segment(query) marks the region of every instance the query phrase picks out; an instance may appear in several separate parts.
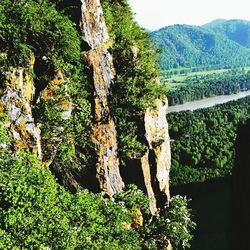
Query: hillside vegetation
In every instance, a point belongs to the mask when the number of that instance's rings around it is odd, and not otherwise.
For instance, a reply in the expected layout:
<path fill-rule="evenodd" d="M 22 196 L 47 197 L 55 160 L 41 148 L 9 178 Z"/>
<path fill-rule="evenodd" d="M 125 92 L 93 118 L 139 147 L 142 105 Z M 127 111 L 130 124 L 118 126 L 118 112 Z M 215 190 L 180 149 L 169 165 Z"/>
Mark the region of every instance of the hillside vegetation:
<path fill-rule="evenodd" d="M 223 20 L 216 20 L 210 23 L 203 25 L 203 27 L 207 28 L 215 32 L 222 34 L 230 40 L 234 41 L 239 44 L 247 48 L 250 48 L 250 22 L 245 20 L 236 20 L 238 19 L 230 20 L 225 20 L 221 19 Z"/>
<path fill-rule="evenodd" d="M 177 25 L 168 26 L 157 31 L 151 32 L 151 38 L 154 42 L 156 47 L 160 49 L 159 58 L 159 62 L 162 70 L 167 70 L 172 68 L 185 67 L 203 67 L 209 68 L 230 68 L 234 66 L 241 66 L 250 65 L 249 35 L 250 37 L 249 28 L 249 22 L 236 20 L 226 21 L 220 20 L 203 26 Z"/>

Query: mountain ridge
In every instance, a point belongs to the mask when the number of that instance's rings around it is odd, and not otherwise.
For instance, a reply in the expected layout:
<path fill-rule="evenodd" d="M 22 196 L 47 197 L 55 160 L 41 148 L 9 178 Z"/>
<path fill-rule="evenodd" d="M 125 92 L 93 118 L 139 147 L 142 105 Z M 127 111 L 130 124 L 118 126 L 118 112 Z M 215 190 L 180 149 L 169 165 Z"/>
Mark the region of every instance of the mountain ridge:
<path fill-rule="evenodd" d="M 165 70 L 173 68 L 186 67 L 212 66 L 222 67 L 243 66 L 250 65 L 250 21 L 234 19 L 232 20 L 216 19 L 209 23 L 199 26 L 181 24 L 177 24 L 164 27 L 156 31 L 150 33 L 151 38 L 155 44 L 156 48 L 159 48 L 162 52 L 159 56 L 159 62 L 162 70 Z"/>
<path fill-rule="evenodd" d="M 226 20 L 222 21 L 209 23 L 204 25 L 203 27 L 205 27 L 216 32 L 218 32 L 222 34 L 229 39 L 236 42 L 244 47 L 249 48 L 250 48 L 250 21 L 245 20 L 241 19 L 229 19 L 231 20 Z"/>

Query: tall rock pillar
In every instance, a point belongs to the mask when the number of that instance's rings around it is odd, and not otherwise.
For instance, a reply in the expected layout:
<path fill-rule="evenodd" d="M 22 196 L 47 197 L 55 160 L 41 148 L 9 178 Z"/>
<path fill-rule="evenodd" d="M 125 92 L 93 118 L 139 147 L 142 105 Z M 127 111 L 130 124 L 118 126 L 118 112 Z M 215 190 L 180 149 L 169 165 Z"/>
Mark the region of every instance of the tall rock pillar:
<path fill-rule="evenodd" d="M 114 122 L 110 114 L 110 110 L 108 104 L 109 89 L 114 80 L 115 71 L 113 64 L 113 59 L 108 50 L 109 38 L 103 15 L 103 11 L 99 0 L 81 0 L 82 4 L 82 21 L 81 25 L 83 35 L 86 41 L 91 48 L 88 52 L 87 57 L 89 63 L 93 70 L 93 82 L 95 91 L 94 95 L 95 113 L 95 123 L 93 126 L 93 138 L 95 145 L 98 159 L 97 166 L 97 176 L 101 189 L 111 196 L 117 192 L 121 191 L 124 186 L 124 184 L 120 175 L 119 166 L 119 162 L 117 154 L 117 135 Z"/>
<path fill-rule="evenodd" d="M 145 113 L 144 120 L 146 135 L 145 135 L 148 142 L 149 148 L 146 153 L 141 160 L 144 177 L 145 184 L 149 198 L 150 202 L 150 209 L 152 214 L 156 214 L 157 212 L 158 203 L 168 203 L 170 199 L 169 182 L 169 177 L 171 162 L 170 144 L 170 140 L 168 130 L 168 125 L 166 117 L 166 112 L 168 105 L 167 100 L 163 100 L 157 99 L 155 102 L 155 108 L 148 108 Z M 159 199 L 164 199 L 160 201 Z"/>

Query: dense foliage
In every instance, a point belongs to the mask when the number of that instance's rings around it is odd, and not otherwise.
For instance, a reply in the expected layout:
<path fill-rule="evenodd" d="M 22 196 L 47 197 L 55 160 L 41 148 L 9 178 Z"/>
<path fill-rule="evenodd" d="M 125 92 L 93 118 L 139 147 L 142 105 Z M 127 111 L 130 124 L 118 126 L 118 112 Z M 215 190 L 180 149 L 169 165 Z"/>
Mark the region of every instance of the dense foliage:
<path fill-rule="evenodd" d="M 60 60 L 68 61 L 66 63 L 73 63 L 80 59 L 80 46 L 81 42 L 73 23 L 65 16 L 57 12 L 53 5 L 48 2 L 50 1 L 31 1 L 33 0 L 24 1 L 14 2 L 10 0 L 2 0 L 0 8 L 0 16 L 1 20 L 0 27 L 0 53 L 7 53 L 8 59 L 4 61 L 12 66 L 24 66 L 29 62 L 30 54 L 34 53 L 37 58 L 47 57 L 51 62 L 60 64 Z"/>
<path fill-rule="evenodd" d="M 171 142 L 172 156 L 171 180 L 173 185 L 188 183 L 199 182 L 211 179 L 212 178 L 226 176 L 230 174 L 232 170 L 234 155 L 234 146 L 236 135 L 237 126 L 245 121 L 249 118 L 250 110 L 250 96 L 236 101 L 234 101 L 206 109 L 197 110 L 193 112 L 189 111 L 168 114 L 169 127 L 170 131 L 170 136 L 173 141 Z"/>
<path fill-rule="evenodd" d="M 168 208 L 161 212 L 161 216 L 156 219 L 155 223 L 148 225 L 142 231 L 145 238 L 147 239 L 144 244 L 145 249 L 155 250 L 164 249 L 166 248 L 167 235 L 171 240 L 172 246 L 176 249 L 185 249 L 190 247 L 190 240 L 192 239 L 192 235 L 190 233 L 197 225 L 191 220 L 191 216 L 190 209 L 187 208 L 189 200 L 185 196 L 184 198 L 178 195 L 171 198 L 170 204 Z"/>
<path fill-rule="evenodd" d="M 37 161 L 32 155 L 21 153 L 14 158 L 10 158 L 2 155 L 1 163 L 0 186 L 1 201 L 0 202 L 0 216 L 1 220 L 0 229 L 0 249 L 39 249 L 45 248 L 60 249 L 119 249 L 140 249 L 139 240 L 139 233 L 132 229 L 126 229 L 126 225 L 130 225 L 133 216 L 122 206 L 108 200 L 103 200 L 102 196 L 92 194 L 87 191 L 81 191 L 74 195 L 67 192 L 57 184 L 49 169 L 41 169 Z"/>
<path fill-rule="evenodd" d="M 229 39 L 224 35 L 222 33 L 216 32 L 204 27 L 181 25 L 172 25 L 151 33 L 151 37 L 157 48 L 161 49 L 161 53 L 159 56 L 159 61 L 162 71 L 179 67 L 199 67 L 211 65 L 217 65 L 217 67 L 223 67 L 242 66 L 250 64 L 250 53 L 249 49 Z"/>
<path fill-rule="evenodd" d="M 221 74 L 210 74 L 190 76 L 184 79 L 184 82 L 179 82 L 174 80 L 173 79 L 169 85 L 170 87 L 168 94 L 169 105 L 175 105 L 180 104 L 191 101 L 196 100 L 202 99 L 208 97 L 220 95 L 226 95 L 235 94 L 243 90 L 250 90 L 250 71 L 245 72 L 243 68 L 243 70 L 230 70 L 225 72 Z M 171 83 L 173 87 L 171 89 Z"/>

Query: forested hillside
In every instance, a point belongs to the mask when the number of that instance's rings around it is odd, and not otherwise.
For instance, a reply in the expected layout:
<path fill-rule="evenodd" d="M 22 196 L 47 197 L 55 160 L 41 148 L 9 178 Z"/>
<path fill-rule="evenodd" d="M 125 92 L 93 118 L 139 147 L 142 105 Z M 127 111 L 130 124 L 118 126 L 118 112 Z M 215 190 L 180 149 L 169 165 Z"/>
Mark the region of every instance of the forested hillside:
<path fill-rule="evenodd" d="M 170 134 L 172 141 L 171 145 L 172 153 L 172 164 L 171 179 L 172 183 L 176 185 L 180 184 L 201 182 L 215 178 L 231 175 L 234 161 L 234 146 L 237 134 L 237 127 L 245 122 L 249 119 L 250 109 L 250 97 L 246 97 L 246 98 L 205 109 L 201 109 L 193 112 L 189 111 L 185 111 L 177 113 L 172 113 L 168 114 L 168 117 L 170 129 Z"/>
<path fill-rule="evenodd" d="M 227 95 L 239 93 L 241 91 L 245 91 L 250 89 L 250 71 L 246 71 L 243 69 L 239 70 L 231 70 L 223 71 L 223 73 L 205 74 L 196 75 L 190 76 L 185 77 L 179 81 L 178 80 L 170 79 L 171 83 L 169 83 L 168 96 L 169 105 L 171 106 L 173 105 L 184 104 L 183 103 L 202 99 L 207 97 L 223 95 Z"/>
<path fill-rule="evenodd" d="M 235 19 L 233 20 L 216 20 L 210 23 L 204 25 L 203 27 L 207 28 L 211 30 L 219 33 L 222 34 L 229 39 L 247 48 L 250 48 L 250 22 L 245 20 L 239 20 Z"/>
<path fill-rule="evenodd" d="M 232 33 L 229 33 L 230 30 L 228 21 L 228 28 L 225 28 L 220 21 L 218 25 L 210 25 L 199 27 L 200 26 L 176 25 L 168 26 L 157 31 L 151 32 L 151 39 L 154 41 L 156 48 L 160 49 L 159 58 L 159 62 L 162 70 L 167 70 L 172 68 L 185 67 L 207 67 L 208 69 L 212 66 L 218 68 L 230 68 L 236 66 L 244 66 L 250 64 L 250 51 L 248 48 L 247 41 L 250 34 L 247 29 L 239 28 Z M 238 21 L 232 22 L 236 28 Z"/>

